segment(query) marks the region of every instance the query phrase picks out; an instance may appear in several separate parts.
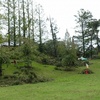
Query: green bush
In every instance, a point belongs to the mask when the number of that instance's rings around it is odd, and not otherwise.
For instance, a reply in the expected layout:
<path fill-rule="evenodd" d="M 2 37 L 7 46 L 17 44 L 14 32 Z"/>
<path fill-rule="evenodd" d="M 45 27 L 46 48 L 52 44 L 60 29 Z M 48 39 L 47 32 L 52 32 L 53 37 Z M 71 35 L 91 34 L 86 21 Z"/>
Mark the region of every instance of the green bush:
<path fill-rule="evenodd" d="M 66 66 L 65 71 L 74 71 L 76 69 L 71 67 L 67 67 Z"/>
<path fill-rule="evenodd" d="M 23 61 L 24 59 L 25 66 L 31 66 L 32 62 L 32 51 L 30 42 L 26 41 L 27 42 L 23 42 L 25 43 L 23 44 L 21 49 L 22 53 Z"/>
<path fill-rule="evenodd" d="M 100 59 L 100 54 L 98 55 L 93 55 L 92 58 L 95 59 Z"/>
<path fill-rule="evenodd" d="M 77 65 L 80 66 L 86 66 L 87 63 L 89 66 L 89 61 L 88 60 L 86 61 L 79 60 L 78 62 L 77 60 Z"/>
<path fill-rule="evenodd" d="M 55 65 L 57 66 L 55 67 L 62 67 L 62 62 L 58 61 L 57 61 Z"/>
<path fill-rule="evenodd" d="M 55 65 L 56 61 L 57 60 L 52 57 L 46 55 L 42 53 L 41 52 L 39 56 L 34 56 L 34 60 L 39 63 L 51 65 Z"/>
<path fill-rule="evenodd" d="M 73 55 L 73 54 L 69 54 L 65 56 L 62 60 L 62 62 L 63 66 L 76 66 L 76 56 Z"/>
<path fill-rule="evenodd" d="M 4 74 L 3 79 L 16 79 L 18 78 L 14 75 L 5 75 Z"/>

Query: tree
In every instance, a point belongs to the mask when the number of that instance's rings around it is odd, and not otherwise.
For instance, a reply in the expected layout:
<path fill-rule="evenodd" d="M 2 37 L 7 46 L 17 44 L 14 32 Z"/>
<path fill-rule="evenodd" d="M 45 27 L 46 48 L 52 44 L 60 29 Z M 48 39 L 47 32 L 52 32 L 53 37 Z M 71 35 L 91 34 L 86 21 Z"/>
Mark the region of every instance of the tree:
<path fill-rule="evenodd" d="M 32 24 L 31 22 L 32 26 L 32 31 L 33 39 L 33 43 L 35 41 L 34 34 L 34 19 L 33 6 L 33 0 L 32 0 L 31 7 L 32 5 L 31 9 L 32 7 Z"/>
<path fill-rule="evenodd" d="M 76 53 L 76 48 L 73 37 L 72 40 L 69 33 L 66 29 L 65 37 L 65 41 L 64 39 L 65 43 L 65 48 L 66 50 L 64 55 L 62 61 L 63 66 L 70 67 L 71 69 L 71 67 L 76 65 L 77 56 Z"/>
<path fill-rule="evenodd" d="M 27 41 L 29 40 L 25 40 L 23 45 L 21 49 L 22 49 L 22 53 L 24 60 L 26 68 L 27 67 L 29 67 L 31 65 L 32 61 L 32 51 L 31 46 L 32 44 Z"/>
<path fill-rule="evenodd" d="M 8 54 L 2 47 L 1 45 L 0 48 L 0 75 L 1 77 L 3 73 L 2 70 L 2 66 L 4 63 L 8 64 L 9 62 L 9 58 Z"/>
<path fill-rule="evenodd" d="M 10 11 L 11 13 L 10 8 L 10 0 L 8 0 L 7 5 L 8 3 L 8 44 L 10 47 L 10 33 L 11 35 L 10 30 Z"/>
<path fill-rule="evenodd" d="M 4 12 L 5 16 L 5 20 L 7 27 L 6 29 L 5 27 L 5 30 L 8 29 L 7 36 L 8 34 L 8 44 L 10 47 L 11 43 L 12 41 L 13 43 L 14 48 L 16 45 L 16 39 L 17 31 L 16 33 L 17 26 L 16 28 L 17 24 L 16 26 L 17 20 L 17 8 L 16 10 L 17 6 L 18 5 L 14 5 L 18 2 L 15 0 L 7 0 L 9 1 L 5 0 L 6 1 L 2 3 L 4 3 L 4 7 L 5 13 Z"/>
<path fill-rule="evenodd" d="M 100 25 L 100 21 L 96 19 L 94 19 L 94 21 L 92 23 L 92 29 L 95 34 L 95 38 L 97 46 L 97 55 L 99 51 L 99 33 L 98 35 L 99 31 L 98 28 Z"/>
<path fill-rule="evenodd" d="M 94 44 L 96 39 L 97 49 L 97 55 L 99 50 L 99 45 L 98 34 L 99 30 L 98 29 L 99 25 L 99 21 L 95 20 L 97 19 L 92 19 L 89 23 L 88 21 L 88 26 L 87 24 L 88 30 L 87 28 L 88 32 L 87 30 L 88 34 L 87 32 L 88 39 L 87 37 L 88 40 L 88 44 L 90 40 L 90 42 L 91 52 L 90 50 L 91 54 L 91 59 L 92 57 L 93 53 L 92 55 L 93 49 L 92 51 L 93 47 L 93 42 Z"/>
<path fill-rule="evenodd" d="M 26 23 L 25 12 L 25 0 L 22 0 L 22 4 L 23 14 L 23 38 L 27 37 L 26 36 L 26 25 L 25 27 Z"/>
<path fill-rule="evenodd" d="M 2 33 L 1 30 L 3 28 L 2 21 L 4 17 L 5 16 L 1 13 L 2 11 L 2 2 L 0 0 L 0 33 Z"/>
<path fill-rule="evenodd" d="M 39 51 L 42 52 L 43 52 L 43 37 L 47 31 L 46 29 L 46 25 L 44 17 L 44 11 L 41 5 L 39 4 L 37 5 L 36 6 L 35 12 L 36 14 L 36 24 L 37 24 L 36 28 L 37 30 L 36 31 L 39 42 Z"/>
<path fill-rule="evenodd" d="M 86 36 L 85 32 L 87 28 L 87 23 L 92 19 L 92 15 L 90 11 L 85 11 L 84 9 L 80 9 L 80 12 L 79 10 L 77 15 L 75 15 L 76 20 L 74 21 L 76 21 L 78 25 L 78 26 L 76 27 L 80 29 L 77 31 L 75 31 L 79 33 L 78 37 L 79 41 L 83 42 L 82 43 L 82 46 L 83 56 L 85 56 L 85 34 Z"/>
<path fill-rule="evenodd" d="M 50 24 L 50 28 L 52 35 L 53 47 L 53 51 L 54 49 L 53 54 L 54 52 L 54 57 L 57 57 L 57 33 L 59 32 L 58 29 L 57 24 L 56 24 L 54 19 L 50 17 L 49 18 Z"/>
<path fill-rule="evenodd" d="M 28 21 L 27 25 L 28 24 L 27 26 L 29 27 L 27 28 L 28 30 L 28 37 L 30 40 L 30 27 L 31 23 L 30 14 L 29 8 L 30 10 L 29 4 L 29 0 L 27 0 L 27 9 Z"/>
<path fill-rule="evenodd" d="M 3 41 L 3 37 L 1 33 L 0 36 L 0 45 Z"/>
<path fill-rule="evenodd" d="M 20 6 L 20 0 L 18 0 L 18 26 L 19 30 L 18 28 L 19 37 L 18 35 L 19 41 L 19 45 L 21 45 L 21 11 L 20 13 L 21 6 L 20 8 L 21 4 Z"/>
<path fill-rule="evenodd" d="M 65 37 L 65 46 L 69 48 L 71 44 L 70 45 L 71 42 L 71 38 L 69 33 L 67 29 L 66 28 Z"/>
<path fill-rule="evenodd" d="M 96 20 L 98 21 L 95 21 L 95 26 L 96 34 L 97 46 L 97 55 L 99 52 L 99 33 L 98 35 L 99 31 L 98 29 L 100 26 L 100 20 Z"/>
<path fill-rule="evenodd" d="M 15 10 L 16 6 L 15 5 L 16 1 L 14 0 L 13 1 L 13 27 L 14 39 L 14 47 L 16 47 L 16 14 L 15 16 L 16 8 Z"/>

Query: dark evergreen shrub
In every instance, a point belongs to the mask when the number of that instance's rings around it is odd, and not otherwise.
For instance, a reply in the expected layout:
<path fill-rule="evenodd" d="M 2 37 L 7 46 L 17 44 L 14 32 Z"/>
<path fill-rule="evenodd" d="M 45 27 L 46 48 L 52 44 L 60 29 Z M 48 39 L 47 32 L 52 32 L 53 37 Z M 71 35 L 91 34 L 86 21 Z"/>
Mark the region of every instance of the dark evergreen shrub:
<path fill-rule="evenodd" d="M 74 71 L 76 69 L 71 67 L 67 67 L 66 66 L 65 71 Z"/>
<path fill-rule="evenodd" d="M 64 66 L 76 66 L 76 58 L 73 54 L 69 54 L 65 56 L 62 60 L 63 67 Z"/>
<path fill-rule="evenodd" d="M 55 65 L 57 67 L 62 67 L 62 63 L 59 61 L 60 62 L 57 61 Z"/>

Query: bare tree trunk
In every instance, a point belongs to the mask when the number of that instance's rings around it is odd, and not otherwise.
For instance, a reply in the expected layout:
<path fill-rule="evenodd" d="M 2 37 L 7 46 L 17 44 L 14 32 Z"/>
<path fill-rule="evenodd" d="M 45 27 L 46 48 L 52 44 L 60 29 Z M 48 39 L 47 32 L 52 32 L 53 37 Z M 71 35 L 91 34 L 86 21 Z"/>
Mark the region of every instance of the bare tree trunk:
<path fill-rule="evenodd" d="M 19 36 L 19 45 L 21 45 L 21 22 L 20 9 L 20 2 L 19 4 L 20 0 L 18 0 L 18 23 L 19 25 L 18 26 L 19 30 L 18 28 L 19 34 L 18 38 Z"/>
<path fill-rule="evenodd" d="M 29 0 L 27 0 L 27 8 L 28 20 L 28 37 L 30 40 L 30 23 L 31 23 L 29 10 Z"/>
<path fill-rule="evenodd" d="M 92 49 L 93 45 L 92 47 L 92 42 L 94 31 L 93 29 L 93 32 L 91 34 L 91 51 L 90 51 L 91 53 L 90 57 L 91 55 L 91 60 L 92 58 L 92 52 L 93 50 Z"/>
<path fill-rule="evenodd" d="M 98 32 L 100 31 L 97 31 L 97 55 L 99 52 L 99 41 Z"/>
<path fill-rule="evenodd" d="M 13 22 L 14 26 L 13 26 L 14 38 L 14 48 L 16 45 L 16 24 L 15 19 L 16 21 L 15 14 L 15 0 L 13 0 Z"/>
<path fill-rule="evenodd" d="M 25 16 L 25 4 L 24 0 L 22 1 L 23 3 L 22 2 L 23 8 L 23 36 L 25 39 L 26 30 L 25 23 L 26 25 Z"/>
<path fill-rule="evenodd" d="M 40 11 L 40 7 L 39 10 L 39 51 L 42 52 L 42 35 L 41 22 Z"/>
<path fill-rule="evenodd" d="M 57 57 L 57 45 L 56 41 L 57 43 L 56 33 L 54 33 L 54 30 L 53 25 L 51 19 L 52 18 L 48 18 L 50 19 L 50 25 L 52 36 L 53 41 L 53 45 L 54 49 L 53 47 L 54 51 L 54 56 Z"/>
<path fill-rule="evenodd" d="M 33 39 L 33 43 L 35 41 L 34 36 L 34 18 L 33 7 L 33 0 L 32 1 L 32 31 Z"/>
<path fill-rule="evenodd" d="M 10 0 L 8 0 L 7 5 L 8 3 L 8 46 L 10 46 Z"/>
<path fill-rule="evenodd" d="M 83 43 L 82 41 L 83 45 L 83 58 L 85 55 L 85 46 L 84 35 L 83 23 L 82 21 L 82 27 L 81 25 L 82 31 L 82 37 Z"/>

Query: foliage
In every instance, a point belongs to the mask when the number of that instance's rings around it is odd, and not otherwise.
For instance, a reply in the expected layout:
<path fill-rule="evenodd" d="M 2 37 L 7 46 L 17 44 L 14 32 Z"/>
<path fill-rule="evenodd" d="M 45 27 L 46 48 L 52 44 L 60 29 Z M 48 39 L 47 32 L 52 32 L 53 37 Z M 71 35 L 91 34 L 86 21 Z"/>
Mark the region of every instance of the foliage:
<path fill-rule="evenodd" d="M 9 57 L 7 53 L 7 51 L 6 53 L 3 49 L 2 51 L 2 46 L 0 49 L 0 76 L 2 76 L 2 66 L 5 62 L 7 65 L 9 62 Z"/>
<path fill-rule="evenodd" d="M 62 63 L 59 61 L 58 62 L 57 61 L 55 65 L 57 66 L 55 67 L 62 67 Z"/>
<path fill-rule="evenodd" d="M 0 36 L 0 45 L 3 41 L 3 38 L 1 33 Z"/>
<path fill-rule="evenodd" d="M 25 66 L 30 66 L 32 62 L 32 54 L 31 43 L 29 41 L 25 41 L 23 45 L 22 44 L 22 49 L 21 47 L 23 57 L 25 64 Z"/>
<path fill-rule="evenodd" d="M 64 66 L 75 66 L 76 64 L 76 55 L 71 52 L 69 52 L 62 60 L 63 67 Z"/>
<path fill-rule="evenodd" d="M 68 32 L 68 30 L 65 34 L 65 46 L 66 50 L 65 55 L 62 59 L 62 65 L 67 67 L 76 66 L 77 55 L 76 54 L 76 46 L 72 38 L 72 41 L 70 35 Z"/>
<path fill-rule="evenodd" d="M 21 60 L 21 58 L 22 56 L 20 47 L 12 47 L 8 48 L 9 52 L 8 50 L 10 58 L 12 60 L 16 59 L 14 60 Z"/>
<path fill-rule="evenodd" d="M 4 75 L 0 78 L 0 86 L 5 86 L 18 85 L 25 84 L 29 83 L 30 84 L 34 83 L 43 82 L 51 81 L 52 79 L 51 78 L 47 78 L 47 77 L 42 75 L 39 71 L 42 71 L 37 69 L 40 67 L 41 69 L 41 66 L 44 70 L 44 65 L 39 64 L 35 62 L 33 63 L 34 67 L 29 66 L 25 66 L 21 64 L 23 63 L 18 63 L 18 66 L 20 67 L 17 68 L 12 64 L 11 63 L 9 69 L 8 67 L 4 67 L 5 70 L 3 71 Z"/>
<path fill-rule="evenodd" d="M 97 55 L 93 55 L 92 59 L 100 59 L 100 53 Z"/>
<path fill-rule="evenodd" d="M 77 24 L 76 28 L 78 28 L 78 30 L 76 30 L 77 33 L 80 33 L 77 36 L 75 36 L 76 41 L 77 40 L 77 42 L 80 46 L 81 47 L 81 50 L 79 50 L 83 52 L 83 56 L 85 56 L 86 42 L 85 43 L 86 36 L 89 33 L 85 31 L 87 30 L 87 25 L 89 21 L 92 19 L 93 16 L 92 15 L 90 11 L 86 11 L 84 9 L 81 9 L 79 10 L 77 15 L 75 15 L 75 17 L 76 18 L 75 20 Z M 87 33 L 87 34 L 86 33 Z"/>
<path fill-rule="evenodd" d="M 56 59 L 55 58 L 42 53 L 38 53 L 40 54 L 36 56 L 35 54 L 34 59 L 34 61 L 44 64 L 53 65 L 55 65 Z"/>
<path fill-rule="evenodd" d="M 13 73 L 15 74 L 13 75 L 17 75 L 18 79 L 21 83 L 34 83 L 38 81 L 37 75 L 34 73 L 33 68 L 34 67 L 28 66 L 22 66 L 24 67 L 19 67 L 18 71 Z"/>
<path fill-rule="evenodd" d="M 56 57 L 57 57 L 57 45 L 58 47 L 57 42 L 57 34 L 59 31 L 58 30 L 58 26 L 54 23 L 56 23 L 53 18 L 49 18 L 50 22 L 50 30 L 52 34 L 52 39 L 53 45 L 52 43 L 53 47 L 53 56 Z"/>

